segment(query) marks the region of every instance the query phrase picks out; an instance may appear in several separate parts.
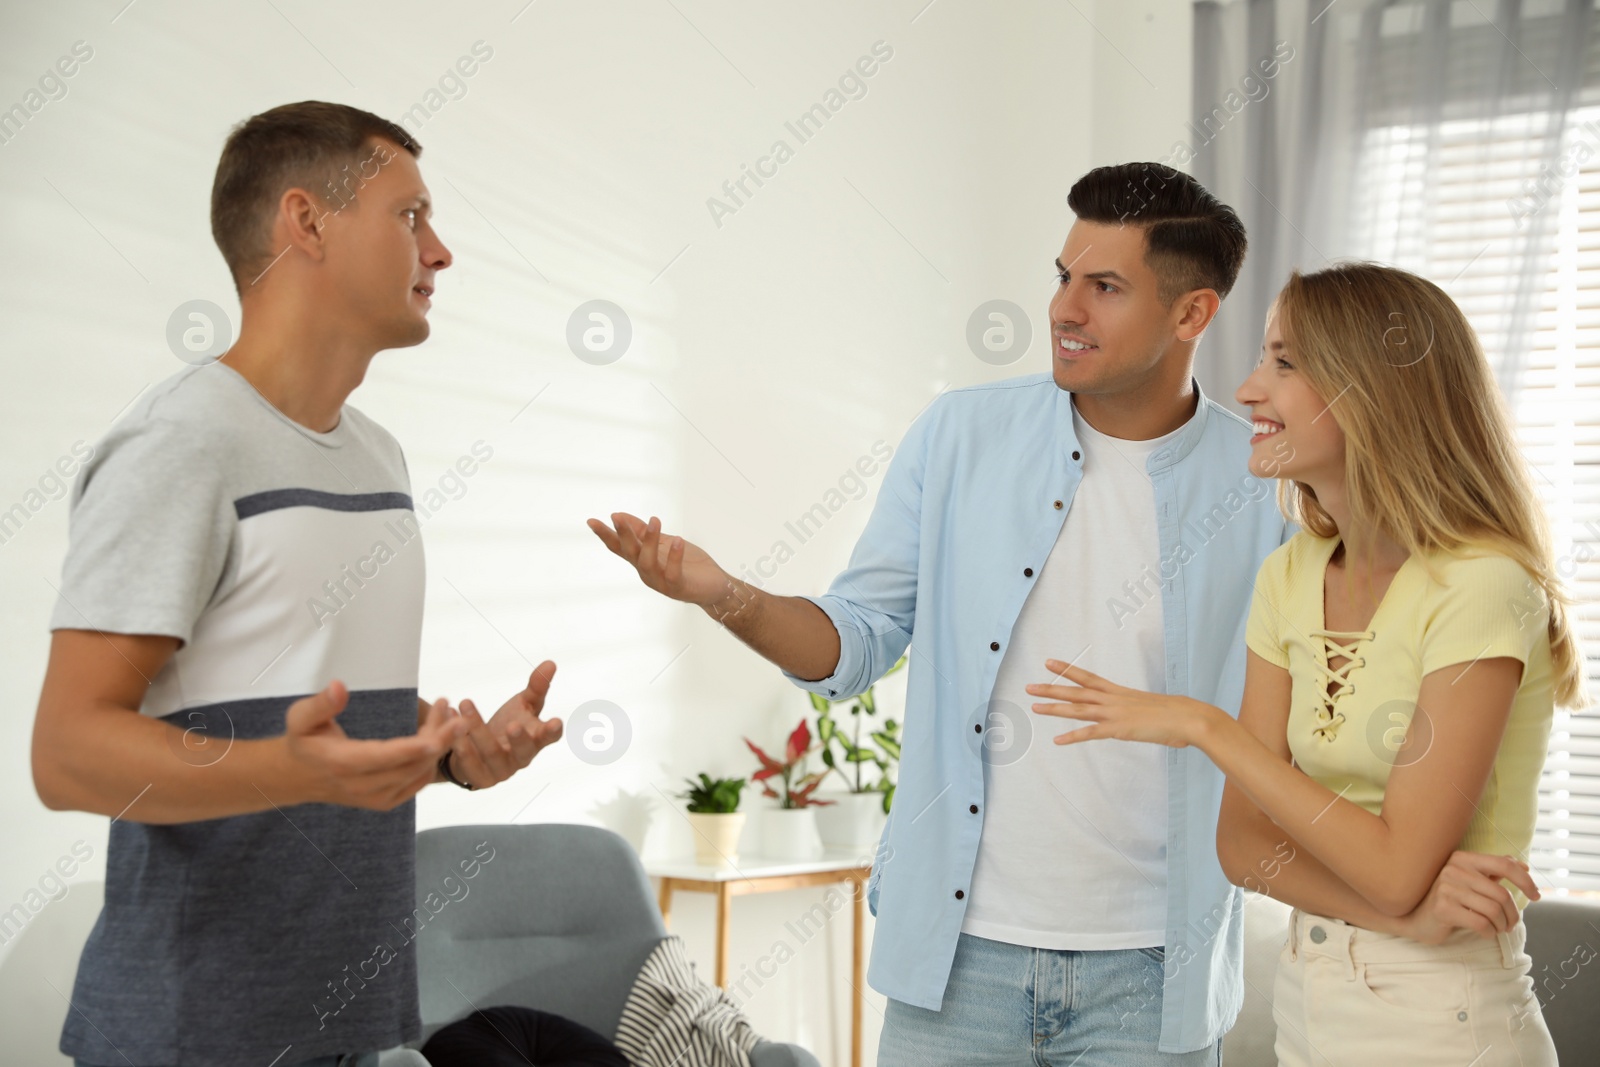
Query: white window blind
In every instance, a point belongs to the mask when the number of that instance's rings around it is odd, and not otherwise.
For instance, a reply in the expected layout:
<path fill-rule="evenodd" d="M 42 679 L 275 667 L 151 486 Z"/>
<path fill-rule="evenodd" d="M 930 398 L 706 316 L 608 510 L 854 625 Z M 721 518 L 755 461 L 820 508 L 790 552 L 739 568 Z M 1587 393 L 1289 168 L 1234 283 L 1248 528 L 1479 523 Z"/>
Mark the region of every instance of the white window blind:
<path fill-rule="evenodd" d="M 1574 112 L 1563 144 L 1566 154 L 1586 143 L 1589 156 L 1546 209 L 1559 212 L 1551 229 L 1556 239 L 1554 262 L 1546 277 L 1528 363 L 1516 394 L 1515 413 L 1523 448 L 1535 472 L 1556 536 L 1557 568 L 1577 602 L 1573 609 L 1574 625 L 1584 643 L 1591 696 L 1600 695 L 1600 135 L 1600 106 Z M 1540 798 L 1540 816 L 1530 862 L 1558 888 L 1600 890 L 1600 706 L 1577 712 L 1557 710 Z"/>
<path fill-rule="evenodd" d="M 1585 647 L 1591 695 L 1600 695 L 1600 107 L 1583 107 L 1568 114 L 1560 156 L 1577 170 L 1545 180 L 1531 202 L 1527 182 L 1544 148 L 1547 112 L 1371 128 L 1364 134 L 1354 230 L 1359 255 L 1414 270 L 1444 286 L 1471 320 L 1503 381 L 1514 380 L 1512 409 L 1520 440 L 1551 521 L 1558 569 L 1574 599 L 1571 617 Z M 1557 709 L 1543 778 L 1535 840 L 1527 859 L 1540 885 L 1555 892 L 1600 891 L 1600 707 L 1577 712 Z M 1531 332 L 1512 379 L 1507 379 L 1510 298 L 1529 233 L 1540 233 L 1533 253 L 1550 266 L 1538 273 Z M 1544 217 L 1527 218 L 1530 207 Z"/>

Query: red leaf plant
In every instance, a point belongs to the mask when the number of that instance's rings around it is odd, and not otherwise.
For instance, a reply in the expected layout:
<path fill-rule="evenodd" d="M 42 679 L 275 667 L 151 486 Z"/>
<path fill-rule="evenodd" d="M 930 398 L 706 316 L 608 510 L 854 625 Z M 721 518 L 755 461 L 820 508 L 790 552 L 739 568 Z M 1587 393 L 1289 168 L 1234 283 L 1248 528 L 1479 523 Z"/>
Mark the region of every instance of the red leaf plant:
<path fill-rule="evenodd" d="M 746 737 L 745 742 L 761 763 L 761 768 L 751 776 L 752 781 L 760 783 L 765 796 L 780 799 L 780 807 L 787 809 L 829 805 L 834 801 L 816 799 L 811 796 L 827 773 L 805 773 L 805 760 L 812 750 L 812 740 L 807 721 L 803 718 L 786 740 L 785 759 L 781 762 L 770 756 Z M 781 794 L 773 789 L 770 779 L 781 780 L 783 790 Z"/>

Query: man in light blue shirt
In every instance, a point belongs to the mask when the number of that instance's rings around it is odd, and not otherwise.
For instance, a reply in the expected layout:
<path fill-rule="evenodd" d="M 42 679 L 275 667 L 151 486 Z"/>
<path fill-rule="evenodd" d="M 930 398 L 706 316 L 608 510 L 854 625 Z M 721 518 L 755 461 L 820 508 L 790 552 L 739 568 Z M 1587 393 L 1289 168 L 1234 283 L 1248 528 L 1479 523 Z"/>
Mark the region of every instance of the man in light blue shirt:
<path fill-rule="evenodd" d="M 899 784 L 868 889 L 877 922 L 868 982 L 888 998 L 879 1064 L 947 1064 L 1213 1064 L 1242 1003 L 1242 896 L 1221 871 L 1214 844 L 1223 777 L 1200 752 L 1124 742 L 1058 747 L 1049 738 L 1071 726 L 1032 715 L 1024 685 L 1050 679 L 1046 657 L 1076 662 L 1121 684 L 1178 693 L 1237 710 L 1244 680 L 1244 628 L 1256 569 L 1285 533 L 1269 484 L 1247 473 L 1250 425 L 1203 397 L 1191 375 L 1195 348 L 1242 265 L 1246 234 L 1236 215 L 1188 176 L 1151 163 L 1092 170 L 1068 195 L 1076 219 L 1056 265 L 1060 283 L 1050 305 L 1052 371 L 950 391 L 932 402 L 903 438 L 850 562 L 823 597 L 776 597 L 727 574 L 697 547 L 623 512 L 589 526 L 654 589 L 703 608 L 805 688 L 836 700 L 865 690 L 912 646 Z"/>

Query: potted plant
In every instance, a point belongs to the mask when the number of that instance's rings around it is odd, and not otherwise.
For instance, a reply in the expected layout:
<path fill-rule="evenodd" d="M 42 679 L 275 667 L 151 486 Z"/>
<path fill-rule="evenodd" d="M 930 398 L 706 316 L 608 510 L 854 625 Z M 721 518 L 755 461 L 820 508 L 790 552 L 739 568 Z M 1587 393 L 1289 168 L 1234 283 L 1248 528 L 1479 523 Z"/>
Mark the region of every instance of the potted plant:
<path fill-rule="evenodd" d="M 811 734 L 807 722 L 803 719 L 787 739 L 783 760 L 774 759 L 747 738 L 746 744 L 761 762 L 761 768 L 752 775 L 752 780 L 761 783 L 764 795 L 779 800 L 779 805 L 764 814 L 764 838 L 766 854 L 774 858 L 809 859 L 821 857 L 823 850 L 812 809 L 830 803 L 812 796 L 827 771 L 807 773 L 805 760 L 813 750 Z M 774 779 L 782 784 L 782 793 L 773 788 Z"/>
<path fill-rule="evenodd" d="M 900 755 L 900 724 L 894 719 L 885 717 L 880 725 L 874 688 L 870 686 L 859 696 L 836 702 L 812 693 L 809 698 L 818 715 L 818 734 L 823 764 L 845 782 L 847 791 L 833 795 L 834 806 L 816 816 L 822 840 L 830 848 L 858 851 L 875 847 L 893 801 L 895 785 L 891 772 Z M 835 707 L 849 703 L 849 721 L 842 722 L 834 718 Z M 907 656 L 903 655 L 883 676 L 893 675 L 907 664 Z"/>
<path fill-rule="evenodd" d="M 695 845 L 696 863 L 707 866 L 731 865 L 737 861 L 739 840 L 747 815 L 737 810 L 746 781 L 742 778 L 713 779 L 702 771 L 697 779 L 686 779 L 687 789 L 677 795 L 687 801 L 688 819 L 696 834 Z"/>

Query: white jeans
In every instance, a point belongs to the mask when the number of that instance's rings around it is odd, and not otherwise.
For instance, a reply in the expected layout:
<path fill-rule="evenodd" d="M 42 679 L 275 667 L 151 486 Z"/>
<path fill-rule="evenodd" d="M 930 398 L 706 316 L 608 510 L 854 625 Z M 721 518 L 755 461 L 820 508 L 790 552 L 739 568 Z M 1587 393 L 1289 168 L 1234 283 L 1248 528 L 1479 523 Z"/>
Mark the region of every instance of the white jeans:
<path fill-rule="evenodd" d="M 1273 1001 L 1277 1032 L 1275 1048 L 1281 1067 L 1375 1067 L 1382 1064 L 1452 1067 L 1556 1067 L 1556 1053 L 1534 993 L 1523 923 L 1489 941 L 1468 930 L 1458 930 L 1442 945 L 1427 945 L 1298 910 L 1293 911 L 1275 982 Z"/>

